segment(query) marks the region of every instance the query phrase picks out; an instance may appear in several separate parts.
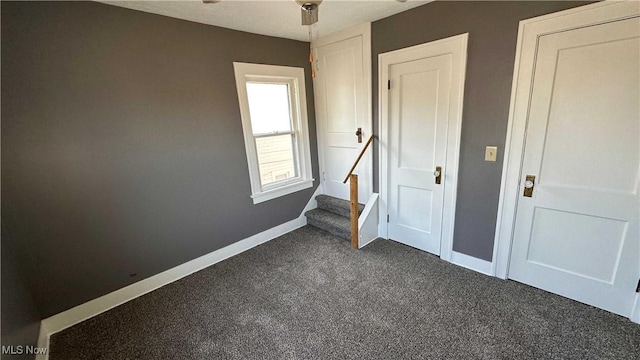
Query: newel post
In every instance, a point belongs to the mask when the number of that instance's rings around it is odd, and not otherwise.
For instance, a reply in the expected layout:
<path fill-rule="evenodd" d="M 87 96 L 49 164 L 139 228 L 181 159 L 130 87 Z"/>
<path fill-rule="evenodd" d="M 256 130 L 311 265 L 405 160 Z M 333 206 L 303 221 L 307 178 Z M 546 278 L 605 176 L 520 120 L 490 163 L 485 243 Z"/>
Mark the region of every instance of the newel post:
<path fill-rule="evenodd" d="M 355 174 L 350 174 L 350 215 L 351 237 L 351 247 L 354 249 L 358 249 L 358 191 L 358 176 Z"/>

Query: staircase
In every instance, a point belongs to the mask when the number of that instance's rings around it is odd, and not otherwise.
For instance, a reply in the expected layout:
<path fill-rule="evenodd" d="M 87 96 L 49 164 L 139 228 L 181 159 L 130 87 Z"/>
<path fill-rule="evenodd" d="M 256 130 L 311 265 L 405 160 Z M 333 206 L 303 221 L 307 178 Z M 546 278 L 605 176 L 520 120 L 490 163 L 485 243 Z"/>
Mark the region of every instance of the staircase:
<path fill-rule="evenodd" d="M 315 197 L 319 208 L 317 208 L 306 212 L 307 221 L 309 225 L 316 227 L 348 241 L 351 241 L 350 222 L 350 202 L 327 195 L 319 195 Z M 364 205 L 358 204 L 358 215 L 364 210 Z"/>

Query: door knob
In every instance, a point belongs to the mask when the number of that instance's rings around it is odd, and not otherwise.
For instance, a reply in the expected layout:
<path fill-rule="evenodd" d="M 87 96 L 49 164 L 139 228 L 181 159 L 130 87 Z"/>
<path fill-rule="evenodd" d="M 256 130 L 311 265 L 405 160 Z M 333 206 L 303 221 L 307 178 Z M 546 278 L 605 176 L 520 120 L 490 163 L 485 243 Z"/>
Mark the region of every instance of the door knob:
<path fill-rule="evenodd" d="M 362 143 L 362 129 L 359 127 L 355 133 L 355 134 L 358 138 L 358 143 Z"/>
<path fill-rule="evenodd" d="M 535 176 L 529 175 L 527 175 L 525 179 L 524 186 L 524 191 L 523 196 L 528 197 L 532 197 L 534 186 L 535 188 Z"/>
<path fill-rule="evenodd" d="M 437 166 L 435 171 L 434 172 L 435 180 L 435 184 L 441 184 L 441 180 L 442 170 L 441 166 Z"/>

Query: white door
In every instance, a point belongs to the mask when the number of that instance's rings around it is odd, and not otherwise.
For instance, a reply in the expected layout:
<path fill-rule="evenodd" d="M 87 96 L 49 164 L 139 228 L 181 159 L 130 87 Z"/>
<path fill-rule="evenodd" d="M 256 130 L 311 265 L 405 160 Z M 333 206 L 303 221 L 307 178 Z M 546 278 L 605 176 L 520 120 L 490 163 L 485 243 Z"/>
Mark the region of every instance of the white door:
<path fill-rule="evenodd" d="M 452 54 L 439 54 L 436 51 L 435 55 L 408 61 L 403 60 L 389 65 L 388 102 L 388 196 L 388 238 L 434 254 L 439 255 L 440 249 L 444 193 L 444 183 L 442 179 L 447 170 L 445 166 L 447 147 L 447 124 L 449 119 L 452 61 Z M 441 175 L 438 179 L 434 173 L 439 166 Z"/>
<path fill-rule="evenodd" d="M 640 268 L 639 199 L 640 137 L 640 22 L 638 17 L 543 35 L 538 38 L 520 183 L 509 274 L 510 278 L 625 316 L 631 315 Z M 525 186 L 533 186 L 531 197 L 524 196 Z M 527 176 L 536 176 L 532 183 L 527 183 Z"/>
<path fill-rule="evenodd" d="M 364 56 L 371 57 L 363 54 L 364 42 L 363 36 L 354 36 L 347 39 L 316 45 L 316 56 L 317 66 L 315 82 L 316 108 L 318 129 L 320 170 L 326 194 L 347 200 L 349 199 L 349 183 L 343 185 L 343 180 L 371 133 L 369 110 L 369 91 L 365 84 L 365 75 Z M 366 200 L 372 191 L 371 176 L 371 149 L 354 173 L 359 174 L 359 197 Z M 362 129 L 361 143 L 355 131 Z"/>

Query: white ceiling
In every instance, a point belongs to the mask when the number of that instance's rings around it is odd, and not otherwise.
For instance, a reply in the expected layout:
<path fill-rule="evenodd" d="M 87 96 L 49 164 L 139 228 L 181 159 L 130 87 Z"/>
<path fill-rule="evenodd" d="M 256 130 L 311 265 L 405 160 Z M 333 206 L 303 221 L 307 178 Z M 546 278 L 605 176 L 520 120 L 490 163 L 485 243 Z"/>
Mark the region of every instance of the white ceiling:
<path fill-rule="evenodd" d="M 253 33 L 298 40 L 308 41 L 308 27 L 301 25 L 300 6 L 293 0 L 225 0 L 212 4 L 205 4 L 200 0 L 175 0 L 171 1 L 155 0 L 122 1 L 117 0 L 97 0 L 103 3 L 156 14 Z M 405 2 L 393 0 L 324 0 L 319 8 L 319 22 L 313 25 L 313 37 L 318 38 L 345 29 L 365 23 L 381 19 L 400 12 L 428 3 L 433 0 L 409 0 Z"/>

